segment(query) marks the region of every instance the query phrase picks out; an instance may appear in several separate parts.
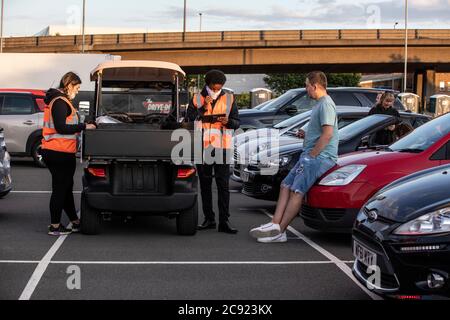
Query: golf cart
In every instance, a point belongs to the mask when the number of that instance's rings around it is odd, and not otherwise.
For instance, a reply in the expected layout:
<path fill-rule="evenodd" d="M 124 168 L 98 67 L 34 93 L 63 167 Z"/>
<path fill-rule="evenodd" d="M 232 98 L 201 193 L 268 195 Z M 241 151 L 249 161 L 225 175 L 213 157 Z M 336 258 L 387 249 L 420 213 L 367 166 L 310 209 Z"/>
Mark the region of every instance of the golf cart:
<path fill-rule="evenodd" d="M 83 179 L 83 189 L 81 197 L 81 231 L 85 234 L 99 234 L 103 216 L 120 215 L 158 215 L 176 218 L 177 232 L 181 235 L 195 235 L 198 219 L 197 196 L 197 179 L 193 156 L 190 150 L 183 151 L 177 159 L 172 158 L 172 150 L 179 142 L 172 139 L 173 130 L 181 126 L 179 95 L 180 87 L 185 74 L 179 66 L 171 63 L 151 61 L 110 61 L 99 65 L 91 74 L 91 80 L 96 82 L 95 104 L 90 106 L 87 121 L 96 121 L 98 129 L 84 131 L 81 143 L 81 156 L 86 162 Z M 193 130 L 183 130 L 188 134 L 193 136 Z M 158 103 L 156 108 L 154 100 Z"/>

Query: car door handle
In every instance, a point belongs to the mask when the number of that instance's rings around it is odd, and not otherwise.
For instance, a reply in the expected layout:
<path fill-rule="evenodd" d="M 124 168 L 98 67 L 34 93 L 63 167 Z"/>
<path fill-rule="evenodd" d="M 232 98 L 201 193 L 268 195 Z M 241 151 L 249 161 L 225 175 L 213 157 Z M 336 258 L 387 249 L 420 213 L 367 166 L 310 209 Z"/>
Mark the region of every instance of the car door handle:
<path fill-rule="evenodd" d="M 28 125 L 33 125 L 36 123 L 30 120 L 28 121 L 23 122 L 23 124 Z"/>

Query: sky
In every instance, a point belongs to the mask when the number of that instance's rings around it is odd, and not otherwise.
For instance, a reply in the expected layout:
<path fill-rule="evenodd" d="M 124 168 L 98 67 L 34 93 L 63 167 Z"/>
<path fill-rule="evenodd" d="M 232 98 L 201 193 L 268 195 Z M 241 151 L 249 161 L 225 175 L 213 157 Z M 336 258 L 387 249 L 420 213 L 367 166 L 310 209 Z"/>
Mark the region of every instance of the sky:
<path fill-rule="evenodd" d="M 395 23 L 398 22 L 397 28 L 404 28 L 404 0 L 246 0 L 207 1 L 203 0 L 187 0 L 188 15 L 187 20 L 187 31 L 199 31 L 200 25 L 199 13 L 202 13 L 202 31 L 255 30 L 337 29 L 394 28 Z M 150 32 L 171 31 L 182 31 L 183 21 L 183 0 L 86 0 L 86 25 L 93 27 L 124 29 L 139 29 Z M 4 16 L 4 36 L 32 36 L 51 24 L 76 27 L 81 25 L 82 0 L 4 0 L 5 9 Z M 409 28 L 450 28 L 450 0 L 409 0 Z"/>

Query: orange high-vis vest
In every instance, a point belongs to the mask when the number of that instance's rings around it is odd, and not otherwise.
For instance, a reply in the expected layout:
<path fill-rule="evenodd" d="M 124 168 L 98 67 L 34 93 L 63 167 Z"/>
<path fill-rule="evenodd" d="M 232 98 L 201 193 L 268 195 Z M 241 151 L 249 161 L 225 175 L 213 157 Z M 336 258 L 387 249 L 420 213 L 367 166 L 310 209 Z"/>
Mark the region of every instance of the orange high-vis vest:
<path fill-rule="evenodd" d="M 232 130 L 228 129 L 219 122 L 213 123 L 203 123 L 200 121 L 196 121 L 196 130 L 203 130 L 203 145 L 205 149 L 211 145 L 215 148 L 231 149 L 232 141 Z M 224 94 L 218 98 L 213 110 L 211 103 L 205 105 L 206 111 L 203 115 L 225 114 L 229 117 L 233 103 L 233 94 Z M 196 108 L 201 108 L 205 103 L 205 98 L 200 93 L 195 95 L 194 94 L 193 103 Z"/>
<path fill-rule="evenodd" d="M 66 125 L 74 125 L 79 124 L 79 120 L 76 109 L 74 108 L 72 104 L 67 98 L 60 96 L 52 100 L 49 105 L 45 107 L 44 112 L 43 136 L 42 143 L 42 149 L 52 150 L 55 151 L 69 153 L 77 153 L 77 134 L 68 135 L 60 134 L 56 131 L 52 115 L 52 108 L 56 100 L 61 99 L 65 101 L 70 107 L 72 112 L 66 119 Z"/>

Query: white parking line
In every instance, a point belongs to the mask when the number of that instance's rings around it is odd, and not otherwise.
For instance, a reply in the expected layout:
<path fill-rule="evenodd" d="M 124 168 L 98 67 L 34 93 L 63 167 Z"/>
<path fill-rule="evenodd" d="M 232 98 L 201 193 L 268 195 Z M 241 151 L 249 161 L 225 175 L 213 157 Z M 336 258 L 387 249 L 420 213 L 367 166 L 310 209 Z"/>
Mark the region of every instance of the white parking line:
<path fill-rule="evenodd" d="M 313 241 L 292 227 L 288 226 L 288 230 L 295 235 L 300 239 L 304 241 L 313 248 L 328 259 L 333 263 L 342 271 L 358 286 L 371 298 L 374 300 L 384 300 L 380 296 L 376 295 L 358 281 L 353 275 L 351 268 L 346 264 L 347 262 L 341 260 L 331 253 L 317 244 Z M 264 214 L 273 219 L 273 216 L 268 210 L 264 209 L 260 209 Z"/>
<path fill-rule="evenodd" d="M 51 191 L 14 191 L 14 190 L 9 193 L 14 194 L 50 194 L 53 192 Z M 74 194 L 81 194 L 81 191 L 73 191 Z"/>
<path fill-rule="evenodd" d="M 333 264 L 333 261 L 51 261 L 50 264 L 58 264 L 81 265 L 297 265 L 320 264 Z"/>
<path fill-rule="evenodd" d="M 68 235 L 63 235 L 58 238 L 55 242 L 50 249 L 38 264 L 27 284 L 20 297 L 19 296 L 19 300 L 30 300 L 30 299 L 42 277 L 49 265 L 51 260 L 66 239 Z"/>
<path fill-rule="evenodd" d="M 22 260 L 0 260 L 0 264 L 37 264 L 41 261 Z"/>
<path fill-rule="evenodd" d="M 221 265 L 219 264 L 228 265 L 280 265 L 291 264 L 289 265 L 328 264 L 334 264 L 333 261 L 326 260 L 324 261 L 50 261 L 49 264 L 59 264 L 82 265 Z M 38 264 L 42 261 L 12 260 L 0 260 L 0 264 Z M 350 264 L 354 263 L 354 261 L 344 261 L 344 263 Z"/>

